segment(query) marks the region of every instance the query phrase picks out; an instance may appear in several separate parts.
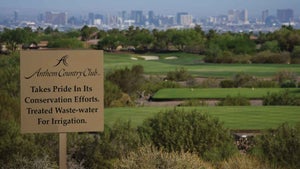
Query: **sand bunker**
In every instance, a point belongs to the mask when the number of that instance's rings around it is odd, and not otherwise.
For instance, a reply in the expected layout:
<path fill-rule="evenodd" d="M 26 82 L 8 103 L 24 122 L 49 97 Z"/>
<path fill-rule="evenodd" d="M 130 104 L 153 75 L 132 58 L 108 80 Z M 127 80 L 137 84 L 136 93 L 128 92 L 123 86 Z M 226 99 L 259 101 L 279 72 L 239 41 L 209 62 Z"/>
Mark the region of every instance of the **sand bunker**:
<path fill-rule="evenodd" d="M 137 60 L 139 59 L 135 57 L 131 57 L 131 60 Z"/>
<path fill-rule="evenodd" d="M 139 56 L 142 58 L 146 60 L 159 60 L 159 57 L 157 56 Z"/>
<path fill-rule="evenodd" d="M 172 56 L 164 58 L 167 60 L 177 59 L 179 58 L 175 56 Z"/>

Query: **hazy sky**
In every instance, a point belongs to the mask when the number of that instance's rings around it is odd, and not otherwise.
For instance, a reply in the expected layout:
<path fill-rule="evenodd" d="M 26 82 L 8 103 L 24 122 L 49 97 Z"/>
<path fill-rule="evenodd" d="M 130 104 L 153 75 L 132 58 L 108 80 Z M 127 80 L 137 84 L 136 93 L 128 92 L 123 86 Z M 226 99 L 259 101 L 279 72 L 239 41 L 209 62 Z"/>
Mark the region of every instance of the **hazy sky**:
<path fill-rule="evenodd" d="M 174 14 L 177 12 L 188 12 L 194 15 L 211 16 L 213 15 L 226 14 L 229 9 L 247 9 L 250 16 L 251 15 L 261 15 L 262 10 L 269 9 L 269 14 L 275 14 L 277 9 L 284 9 L 289 8 L 294 10 L 295 15 L 300 15 L 300 0 L 0 0 L 0 10 L 17 10 L 30 12 L 37 11 L 43 11 L 47 10 L 74 13 L 86 13 L 88 12 L 105 13 L 109 12 L 114 13 L 123 10 L 129 11 L 132 10 L 146 10 L 144 11 L 152 10 L 158 14 Z"/>

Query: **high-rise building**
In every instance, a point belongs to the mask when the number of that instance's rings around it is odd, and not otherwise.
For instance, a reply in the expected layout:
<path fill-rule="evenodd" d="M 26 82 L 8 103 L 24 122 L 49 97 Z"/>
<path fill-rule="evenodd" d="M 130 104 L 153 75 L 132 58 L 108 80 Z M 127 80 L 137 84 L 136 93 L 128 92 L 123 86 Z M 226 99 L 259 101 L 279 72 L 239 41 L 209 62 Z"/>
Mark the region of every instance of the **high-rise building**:
<path fill-rule="evenodd" d="M 180 24 L 184 26 L 188 26 L 192 24 L 193 23 L 193 19 L 192 15 L 181 15 L 180 21 L 181 23 Z"/>
<path fill-rule="evenodd" d="M 239 11 L 237 10 L 229 10 L 228 13 L 228 21 L 231 22 L 238 22 L 238 15 Z"/>
<path fill-rule="evenodd" d="M 153 11 L 152 10 L 148 12 L 148 20 L 150 24 L 153 24 L 155 19 L 155 16 Z"/>
<path fill-rule="evenodd" d="M 45 23 L 48 23 L 56 25 L 66 25 L 67 23 L 67 13 L 63 12 L 59 13 L 60 12 L 46 12 L 45 15 Z"/>
<path fill-rule="evenodd" d="M 292 9 L 278 9 L 277 12 L 277 18 L 281 23 L 288 22 L 292 22 L 294 19 L 294 13 Z"/>
<path fill-rule="evenodd" d="M 264 10 L 263 12 L 262 10 L 262 21 L 264 24 L 269 15 L 269 11 L 268 10 Z"/>
<path fill-rule="evenodd" d="M 19 18 L 19 16 L 18 11 L 14 11 L 14 22 L 17 22 Z"/>
<path fill-rule="evenodd" d="M 182 20 L 181 19 L 185 17 L 181 17 L 189 14 L 186 12 L 179 12 L 181 13 L 177 13 L 177 15 L 176 20 L 178 25 L 182 25 Z"/>
<path fill-rule="evenodd" d="M 143 11 L 138 10 L 134 10 L 132 11 L 131 12 L 131 19 L 134 20 L 136 25 L 142 25 L 146 22 L 145 21 L 143 14 Z"/>
<path fill-rule="evenodd" d="M 239 13 L 239 17 L 238 21 L 244 23 L 244 24 L 248 24 L 249 23 L 248 18 L 248 12 L 245 8 L 245 10 L 243 10 Z"/>
<path fill-rule="evenodd" d="M 228 16 L 228 22 L 234 23 L 238 23 L 247 24 L 249 23 L 248 16 L 248 11 L 246 9 L 241 11 L 239 10 L 232 10 L 234 9 L 228 11 L 228 13 L 227 18 Z"/>
<path fill-rule="evenodd" d="M 94 24 L 95 18 L 95 14 L 93 13 L 89 13 L 88 16 L 88 21 L 90 25 L 94 25 L 95 23 Z"/>
<path fill-rule="evenodd" d="M 122 11 L 121 13 L 121 17 L 124 21 L 125 20 L 129 19 L 127 11 Z"/>

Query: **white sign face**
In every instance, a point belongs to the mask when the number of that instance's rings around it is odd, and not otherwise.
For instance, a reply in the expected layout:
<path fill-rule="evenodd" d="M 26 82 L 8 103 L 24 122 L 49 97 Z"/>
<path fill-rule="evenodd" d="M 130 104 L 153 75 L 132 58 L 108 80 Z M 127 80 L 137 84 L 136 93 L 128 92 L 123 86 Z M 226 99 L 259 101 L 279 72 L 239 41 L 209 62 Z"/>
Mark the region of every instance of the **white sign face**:
<path fill-rule="evenodd" d="M 104 85 L 103 80 L 104 76 L 103 69 L 103 51 L 91 50 L 40 50 L 36 51 L 21 51 L 20 62 L 21 99 L 21 133 L 48 133 L 71 132 L 90 132 L 103 131 L 104 127 L 104 102 L 103 98 L 104 92 Z"/>

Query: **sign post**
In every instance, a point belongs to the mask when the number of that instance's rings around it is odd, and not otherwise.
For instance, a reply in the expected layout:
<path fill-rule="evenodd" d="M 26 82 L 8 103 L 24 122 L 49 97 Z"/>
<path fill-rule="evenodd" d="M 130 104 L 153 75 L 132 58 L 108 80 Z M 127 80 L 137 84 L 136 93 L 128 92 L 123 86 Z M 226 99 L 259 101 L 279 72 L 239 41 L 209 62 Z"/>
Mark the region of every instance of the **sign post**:
<path fill-rule="evenodd" d="M 20 62 L 21 99 L 21 133 L 60 133 L 60 155 L 66 154 L 66 132 L 98 132 L 104 130 L 104 104 L 103 97 L 104 93 L 103 76 L 103 51 L 91 50 L 40 50 L 36 51 L 21 51 Z M 61 158 L 59 163 L 65 163 L 59 166 L 66 166 L 66 158 Z"/>
<path fill-rule="evenodd" d="M 65 133 L 59 133 L 59 168 L 62 169 L 67 169 L 67 134 Z"/>

